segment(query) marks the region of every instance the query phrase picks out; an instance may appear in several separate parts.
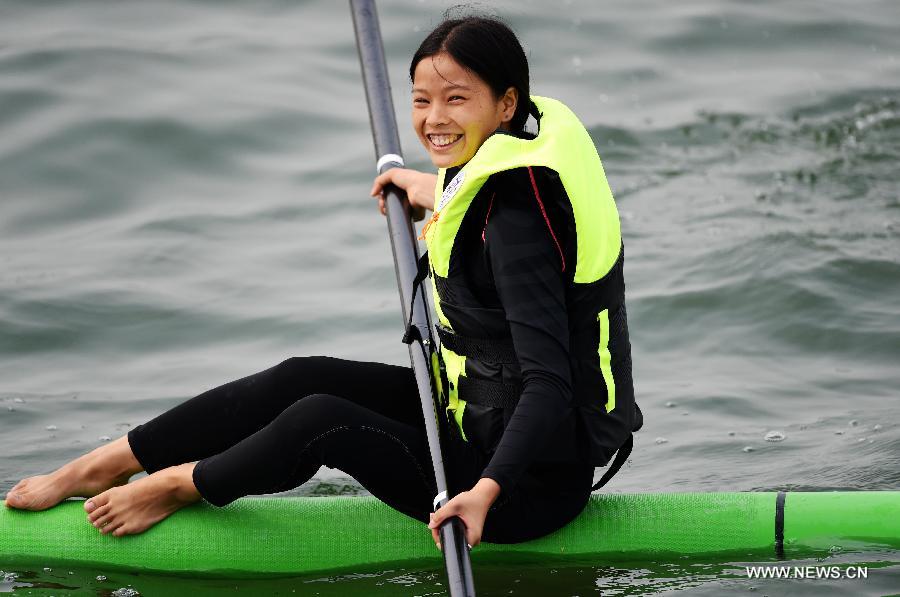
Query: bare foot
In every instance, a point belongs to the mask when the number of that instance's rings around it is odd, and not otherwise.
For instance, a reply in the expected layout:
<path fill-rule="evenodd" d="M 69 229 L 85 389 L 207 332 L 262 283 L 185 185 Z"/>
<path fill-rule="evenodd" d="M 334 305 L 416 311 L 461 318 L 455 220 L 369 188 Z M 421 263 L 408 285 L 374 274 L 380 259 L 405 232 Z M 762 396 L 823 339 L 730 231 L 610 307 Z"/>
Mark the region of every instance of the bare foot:
<path fill-rule="evenodd" d="M 69 497 L 92 497 L 109 488 L 125 484 L 131 476 L 143 470 L 134 456 L 127 441 L 127 436 L 123 436 L 113 442 L 103 445 L 67 464 L 50 474 L 26 478 L 15 485 L 6 495 L 6 507 L 36 511 L 48 509 Z"/>
<path fill-rule="evenodd" d="M 195 463 L 187 463 L 165 469 L 131 483 L 118 487 L 114 487 L 86 501 L 84 506 L 88 514 L 88 520 L 104 534 L 111 533 L 115 536 L 141 533 L 179 509 L 191 503 L 198 501 L 201 497 L 193 483 L 192 475 Z"/>

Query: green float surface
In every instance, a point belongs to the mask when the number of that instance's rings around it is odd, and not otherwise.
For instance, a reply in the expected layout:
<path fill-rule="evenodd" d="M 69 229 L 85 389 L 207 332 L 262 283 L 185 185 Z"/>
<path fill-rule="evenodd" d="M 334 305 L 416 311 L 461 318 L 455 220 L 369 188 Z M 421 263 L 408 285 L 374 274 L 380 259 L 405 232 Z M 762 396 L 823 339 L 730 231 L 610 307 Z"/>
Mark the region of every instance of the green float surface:
<path fill-rule="evenodd" d="M 88 523 L 80 500 L 69 500 L 45 512 L 26 512 L 0 507 L 0 565 L 38 565 L 53 561 L 88 567 L 97 566 L 179 573 L 230 575 L 300 574 L 387 565 L 392 563 L 441 558 L 425 525 L 390 509 L 372 497 L 324 497 L 320 498 L 244 498 L 222 509 L 201 502 L 182 510 L 140 535 L 120 537 L 102 535 Z M 561 530 L 539 540 L 513 545 L 482 544 L 473 550 L 473 563 L 505 554 L 591 561 L 661 559 L 686 555 L 709 557 L 728 552 L 757 552 L 767 559 L 775 559 L 775 521 L 776 493 L 675 493 L 595 495 L 578 519 Z M 786 493 L 783 545 L 786 558 L 838 547 L 845 549 L 900 549 L 900 492 L 846 492 Z"/>

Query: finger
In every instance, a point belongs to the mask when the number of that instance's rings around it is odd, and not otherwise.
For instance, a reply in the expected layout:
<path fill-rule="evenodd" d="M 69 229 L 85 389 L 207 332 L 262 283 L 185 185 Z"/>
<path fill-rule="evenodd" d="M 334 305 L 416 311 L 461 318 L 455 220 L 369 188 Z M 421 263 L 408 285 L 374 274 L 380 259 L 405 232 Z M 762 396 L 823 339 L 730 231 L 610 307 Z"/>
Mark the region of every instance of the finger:
<path fill-rule="evenodd" d="M 455 503 L 452 500 L 431 514 L 431 521 L 428 527 L 434 528 L 438 527 L 443 523 L 446 518 L 456 515 L 458 509 Z"/>
<path fill-rule="evenodd" d="M 481 533 L 480 529 L 476 529 L 468 527 L 466 529 L 466 539 L 468 544 L 470 548 L 477 546 L 480 542 L 481 537 Z"/>
<path fill-rule="evenodd" d="M 392 183 L 396 172 L 399 168 L 392 168 L 378 175 L 377 175 L 374 181 L 374 187 L 383 187 L 390 183 Z"/>
<path fill-rule="evenodd" d="M 385 173 L 377 176 L 373 181 L 373 185 L 370 191 L 370 196 L 375 196 L 383 194 L 383 188 L 390 180 L 390 178 L 385 176 L 389 171 Z"/>

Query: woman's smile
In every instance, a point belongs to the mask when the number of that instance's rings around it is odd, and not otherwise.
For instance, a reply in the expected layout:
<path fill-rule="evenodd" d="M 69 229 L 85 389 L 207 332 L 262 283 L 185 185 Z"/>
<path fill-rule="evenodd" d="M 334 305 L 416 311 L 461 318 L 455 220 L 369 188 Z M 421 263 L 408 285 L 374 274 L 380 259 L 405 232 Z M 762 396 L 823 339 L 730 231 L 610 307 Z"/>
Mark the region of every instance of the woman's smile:
<path fill-rule="evenodd" d="M 464 136 L 460 134 L 429 134 L 427 136 L 433 147 L 437 150 L 444 150 L 455 144 Z"/>
<path fill-rule="evenodd" d="M 419 61 L 414 70 L 412 97 L 412 122 L 415 130 L 435 166 L 445 168 L 461 165 L 469 161 L 487 138 L 511 119 L 515 111 L 516 101 L 514 92 L 501 98 L 496 97 L 490 86 L 477 75 L 459 64 L 448 53 L 442 52 Z"/>

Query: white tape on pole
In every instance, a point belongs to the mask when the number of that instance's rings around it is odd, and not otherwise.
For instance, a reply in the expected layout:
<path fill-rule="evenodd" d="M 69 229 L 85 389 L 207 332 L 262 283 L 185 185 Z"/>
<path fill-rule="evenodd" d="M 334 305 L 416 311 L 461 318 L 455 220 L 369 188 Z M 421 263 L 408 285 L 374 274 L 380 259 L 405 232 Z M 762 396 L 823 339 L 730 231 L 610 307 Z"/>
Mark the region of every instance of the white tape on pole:
<path fill-rule="evenodd" d="M 401 155 L 389 153 L 382 156 L 378 159 L 376 166 L 376 172 L 380 173 L 383 166 L 388 163 L 396 163 L 401 167 L 405 166 L 404 160 Z"/>

